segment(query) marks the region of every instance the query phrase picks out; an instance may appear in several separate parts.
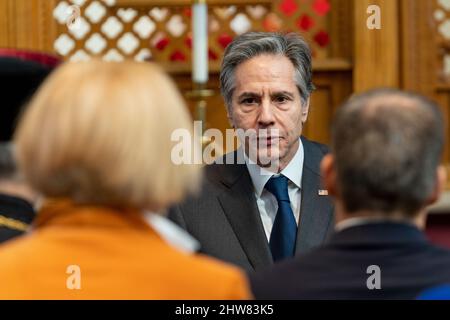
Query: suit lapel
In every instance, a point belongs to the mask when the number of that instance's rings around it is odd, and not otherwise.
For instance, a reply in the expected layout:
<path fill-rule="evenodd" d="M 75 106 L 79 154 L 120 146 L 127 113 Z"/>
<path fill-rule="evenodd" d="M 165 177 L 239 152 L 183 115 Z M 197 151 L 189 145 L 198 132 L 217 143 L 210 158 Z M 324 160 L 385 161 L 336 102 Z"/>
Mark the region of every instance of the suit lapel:
<path fill-rule="evenodd" d="M 322 196 L 317 192 L 321 189 L 320 164 L 323 154 L 319 149 L 306 139 L 302 137 L 302 140 L 305 152 L 303 173 L 302 180 L 302 193 L 300 217 L 297 235 L 296 248 L 296 255 L 303 253 L 314 247 L 319 245 L 323 242 L 327 235 L 328 229 L 331 222 L 333 209 L 332 203 L 328 196 Z"/>
<path fill-rule="evenodd" d="M 251 179 L 245 164 L 234 164 L 232 165 L 226 165 L 222 166 L 224 169 L 222 173 L 222 182 L 229 191 L 219 195 L 218 199 L 228 220 L 236 235 L 242 247 L 254 269 L 258 269 L 266 267 L 272 264 L 273 262 L 269 247 L 257 206 Z"/>

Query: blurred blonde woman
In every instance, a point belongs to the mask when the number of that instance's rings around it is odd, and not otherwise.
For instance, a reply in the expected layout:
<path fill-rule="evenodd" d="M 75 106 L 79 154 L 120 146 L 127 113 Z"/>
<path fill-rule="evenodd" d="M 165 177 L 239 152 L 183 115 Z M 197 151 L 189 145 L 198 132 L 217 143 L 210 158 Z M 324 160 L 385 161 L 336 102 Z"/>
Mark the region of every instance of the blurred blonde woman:
<path fill-rule="evenodd" d="M 208 258 L 193 255 L 197 243 L 160 216 L 147 212 L 162 212 L 169 206 L 180 201 L 188 194 L 197 190 L 200 181 L 200 167 L 193 165 L 175 165 L 171 160 L 171 133 L 177 129 L 185 129 L 192 133 L 192 123 L 180 95 L 169 78 L 155 65 L 130 62 L 110 63 L 97 61 L 64 65 L 51 76 L 34 98 L 25 112 L 16 132 L 15 140 L 19 166 L 28 181 L 45 199 L 31 231 L 26 235 L 0 247 L 0 299 L 246 299 L 250 296 L 244 276 L 235 269 Z"/>

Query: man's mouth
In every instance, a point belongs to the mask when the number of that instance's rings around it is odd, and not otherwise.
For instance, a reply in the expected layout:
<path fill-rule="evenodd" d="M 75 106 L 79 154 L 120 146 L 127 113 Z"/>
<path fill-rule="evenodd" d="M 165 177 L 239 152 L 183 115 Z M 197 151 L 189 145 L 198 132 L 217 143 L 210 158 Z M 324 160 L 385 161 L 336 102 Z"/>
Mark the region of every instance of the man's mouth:
<path fill-rule="evenodd" d="M 276 136 L 272 136 L 264 137 L 259 136 L 257 139 L 258 145 L 265 145 L 270 146 L 277 143 L 280 138 L 281 137 Z"/>

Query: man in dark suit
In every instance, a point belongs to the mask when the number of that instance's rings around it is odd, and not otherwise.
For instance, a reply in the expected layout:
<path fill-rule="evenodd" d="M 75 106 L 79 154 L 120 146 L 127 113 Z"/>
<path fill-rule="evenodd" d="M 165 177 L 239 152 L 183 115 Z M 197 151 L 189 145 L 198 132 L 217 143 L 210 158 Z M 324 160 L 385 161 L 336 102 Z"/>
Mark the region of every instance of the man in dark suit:
<path fill-rule="evenodd" d="M 28 61 L 13 57 L 0 57 L 0 96 L 1 100 L 0 107 L 0 243 L 11 239 L 22 234 L 28 227 L 34 218 L 35 214 L 33 206 L 36 199 L 36 195 L 18 173 L 13 155 L 13 147 L 11 139 L 18 116 L 22 107 L 32 95 L 46 77 L 51 72 L 51 68 L 36 62 Z"/>
<path fill-rule="evenodd" d="M 276 266 L 272 269 L 251 276 L 252 288 L 257 299 L 413 299 L 426 288 L 450 282 L 450 251 L 435 246 L 428 242 L 422 232 L 426 219 L 426 207 L 438 198 L 445 184 L 445 169 L 439 165 L 444 142 L 444 136 L 442 116 L 437 105 L 423 97 L 395 90 L 384 89 L 372 91 L 353 98 L 340 109 L 335 120 L 332 138 L 332 152 L 323 159 L 321 170 L 327 190 L 335 198 L 336 220 L 335 233 L 324 246 L 307 254 Z"/>
<path fill-rule="evenodd" d="M 201 252 L 237 265 L 249 271 L 264 269 L 272 264 L 320 245 L 325 239 L 332 225 L 333 207 L 320 183 L 319 163 L 328 150 L 325 146 L 308 140 L 300 135 L 308 116 L 310 95 L 313 89 L 310 49 L 302 38 L 294 34 L 283 35 L 271 33 L 260 33 L 250 32 L 237 37 L 227 48 L 223 60 L 220 78 L 222 94 L 224 98 L 230 123 L 237 131 L 242 147 L 235 152 L 227 155 L 205 169 L 206 177 L 201 195 L 171 210 L 170 217 L 194 236 L 201 244 Z"/>

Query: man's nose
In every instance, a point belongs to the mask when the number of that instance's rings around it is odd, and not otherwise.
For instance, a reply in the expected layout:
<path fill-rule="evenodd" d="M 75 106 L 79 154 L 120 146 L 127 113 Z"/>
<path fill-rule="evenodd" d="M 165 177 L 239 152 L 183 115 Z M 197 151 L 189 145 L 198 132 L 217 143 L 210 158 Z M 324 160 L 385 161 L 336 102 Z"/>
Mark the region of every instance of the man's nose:
<path fill-rule="evenodd" d="M 262 102 L 260 111 L 258 121 L 259 126 L 263 127 L 267 127 L 273 125 L 275 122 L 274 114 L 273 113 L 273 108 L 272 104 L 270 100 L 266 100 Z"/>

